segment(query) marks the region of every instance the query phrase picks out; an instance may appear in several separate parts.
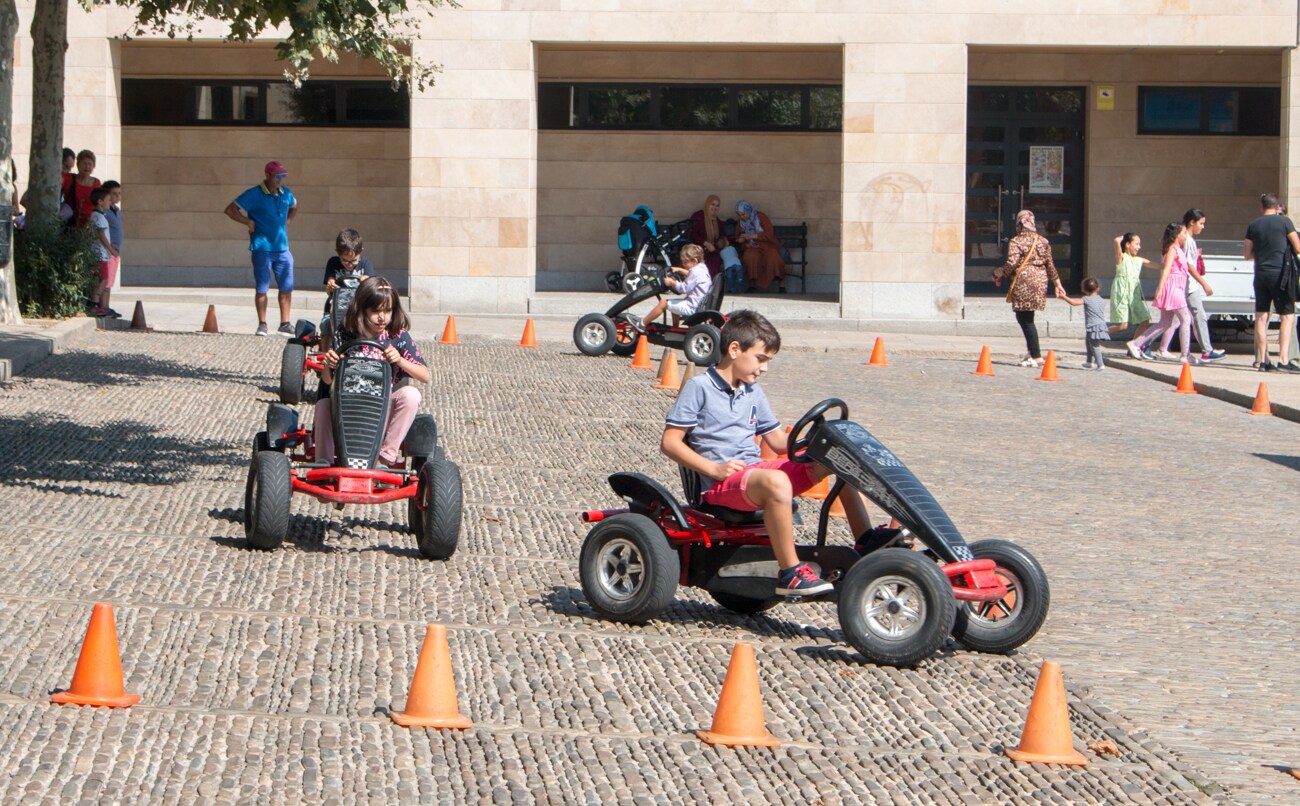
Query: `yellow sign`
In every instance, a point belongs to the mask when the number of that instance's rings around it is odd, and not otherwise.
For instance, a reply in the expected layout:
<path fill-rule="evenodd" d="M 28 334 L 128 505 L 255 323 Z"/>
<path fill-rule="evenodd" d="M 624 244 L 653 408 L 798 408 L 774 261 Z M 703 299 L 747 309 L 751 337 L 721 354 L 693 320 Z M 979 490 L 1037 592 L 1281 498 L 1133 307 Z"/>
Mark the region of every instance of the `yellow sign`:
<path fill-rule="evenodd" d="M 1113 111 L 1115 107 L 1115 87 L 1112 85 L 1097 85 L 1097 110 L 1102 111 Z"/>

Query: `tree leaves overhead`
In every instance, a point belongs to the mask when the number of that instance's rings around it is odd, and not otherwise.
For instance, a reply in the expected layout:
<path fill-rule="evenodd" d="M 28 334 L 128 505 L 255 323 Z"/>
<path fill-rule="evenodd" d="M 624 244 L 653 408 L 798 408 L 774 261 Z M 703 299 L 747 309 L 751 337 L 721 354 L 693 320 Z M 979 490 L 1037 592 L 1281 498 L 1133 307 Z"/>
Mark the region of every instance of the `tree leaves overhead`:
<path fill-rule="evenodd" d="M 346 51 L 381 63 L 395 82 L 406 82 L 420 90 L 432 83 L 437 67 L 414 59 L 402 49 L 415 35 L 419 24 L 415 11 L 445 6 L 458 7 L 454 0 L 254 0 L 80 0 L 87 11 L 107 4 L 129 7 L 136 13 L 136 25 L 131 34 L 161 33 L 171 38 L 193 39 L 204 20 L 218 20 L 227 24 L 226 40 L 245 42 L 282 25 L 290 28 L 287 37 L 276 45 L 278 57 L 287 63 L 286 76 L 296 84 L 309 77 L 310 62 L 319 57 L 335 63 L 340 52 Z"/>

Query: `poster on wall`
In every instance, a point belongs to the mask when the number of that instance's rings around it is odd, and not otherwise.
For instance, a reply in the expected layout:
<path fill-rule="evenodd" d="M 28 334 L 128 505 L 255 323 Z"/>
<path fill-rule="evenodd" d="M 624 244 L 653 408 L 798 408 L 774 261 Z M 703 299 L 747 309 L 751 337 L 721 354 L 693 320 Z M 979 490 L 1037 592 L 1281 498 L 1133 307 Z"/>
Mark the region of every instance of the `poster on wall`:
<path fill-rule="evenodd" d="M 1029 192 L 1039 194 L 1062 194 L 1064 190 L 1064 146 L 1031 146 L 1029 158 Z"/>

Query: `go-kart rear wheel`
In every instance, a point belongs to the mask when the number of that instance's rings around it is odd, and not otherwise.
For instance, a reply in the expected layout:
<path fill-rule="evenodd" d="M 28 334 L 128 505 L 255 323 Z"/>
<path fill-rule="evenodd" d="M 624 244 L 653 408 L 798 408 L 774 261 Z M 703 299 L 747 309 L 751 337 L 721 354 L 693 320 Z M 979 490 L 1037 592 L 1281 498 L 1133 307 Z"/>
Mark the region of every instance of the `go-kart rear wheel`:
<path fill-rule="evenodd" d="M 286 343 L 282 352 L 282 359 L 280 376 L 279 395 L 280 402 L 289 405 L 294 405 L 302 401 L 304 384 L 304 376 L 303 372 L 306 354 L 305 345 L 297 339 L 292 339 Z"/>
<path fill-rule="evenodd" d="M 718 591 L 720 592 L 709 592 L 713 599 L 722 607 L 737 614 L 748 615 L 760 613 L 770 609 L 781 603 L 779 598 L 758 599 L 731 593 Z"/>
<path fill-rule="evenodd" d="M 580 554 L 580 579 L 585 598 L 599 614 L 612 620 L 635 624 L 645 623 L 659 616 L 673 601 L 680 572 L 679 557 L 660 528 L 650 519 L 640 514 L 625 513 L 613 516 L 598 523 L 589 531 Z"/>
<path fill-rule="evenodd" d="M 995 603 L 958 602 L 952 636 L 965 646 L 979 652 L 1005 654 L 1029 641 L 1041 627 L 1046 618 L 1050 601 L 1049 583 L 1041 566 L 1029 552 L 1013 543 L 1003 540 L 984 540 L 971 543 L 969 548 L 976 559 L 993 559 L 997 564 L 996 573 L 1008 588 L 1007 596 Z"/>
<path fill-rule="evenodd" d="M 931 656 L 944 642 L 953 623 L 954 601 L 951 586 L 935 562 L 918 553 L 903 549 L 885 548 L 863 557 L 851 567 L 840 586 L 838 611 L 841 627 L 848 642 L 871 663 L 890 666 L 911 666 Z"/>
<path fill-rule="evenodd" d="M 600 356 L 610 351 L 616 340 L 617 330 L 612 320 L 608 317 L 601 313 L 590 313 L 579 319 L 574 328 L 573 336 L 575 344 L 582 353 L 589 356 Z"/>
<path fill-rule="evenodd" d="M 287 454 L 273 450 L 255 452 L 246 488 L 244 512 L 244 524 L 246 537 L 252 547 L 264 550 L 274 550 L 281 545 L 288 530 L 292 489 L 290 460 Z"/>
<path fill-rule="evenodd" d="M 710 323 L 705 322 L 696 325 L 687 332 L 683 345 L 683 351 L 687 360 L 699 366 L 710 366 L 717 363 L 720 357 L 721 334 L 719 328 Z"/>
<path fill-rule="evenodd" d="M 407 506 L 411 529 L 416 533 L 418 547 L 423 558 L 437 560 L 448 560 L 457 549 L 462 517 L 463 495 L 459 467 L 454 463 L 434 456 L 425 461 L 419 471 L 418 481 L 419 487 L 418 494 L 426 507 L 422 513 L 413 501 Z"/>

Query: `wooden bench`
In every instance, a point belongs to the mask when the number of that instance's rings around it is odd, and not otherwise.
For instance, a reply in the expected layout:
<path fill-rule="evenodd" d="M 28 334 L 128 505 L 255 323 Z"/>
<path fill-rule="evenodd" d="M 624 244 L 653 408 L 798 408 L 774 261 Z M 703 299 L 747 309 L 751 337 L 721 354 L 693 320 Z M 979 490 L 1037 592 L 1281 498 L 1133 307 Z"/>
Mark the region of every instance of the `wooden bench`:
<path fill-rule="evenodd" d="M 800 292 L 806 291 L 806 276 L 807 260 L 806 256 L 808 227 L 806 221 L 796 225 L 773 225 L 774 235 L 782 246 L 782 256 L 786 264 L 785 275 L 787 280 L 797 278 L 801 285 Z"/>

